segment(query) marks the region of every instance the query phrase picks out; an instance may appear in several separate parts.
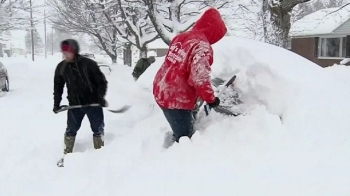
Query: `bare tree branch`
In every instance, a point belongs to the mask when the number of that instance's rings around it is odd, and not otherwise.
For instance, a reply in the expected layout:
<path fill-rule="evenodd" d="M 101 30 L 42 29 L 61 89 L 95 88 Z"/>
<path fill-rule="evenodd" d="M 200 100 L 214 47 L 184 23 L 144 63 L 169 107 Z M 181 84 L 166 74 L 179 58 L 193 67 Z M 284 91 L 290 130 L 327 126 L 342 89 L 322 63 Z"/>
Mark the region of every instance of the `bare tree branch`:
<path fill-rule="evenodd" d="M 117 55 L 118 42 L 120 42 L 118 33 L 110 22 L 104 17 L 103 13 L 99 10 L 101 6 L 94 4 L 92 4 L 90 0 L 77 0 L 73 1 L 67 0 L 49 0 L 48 2 L 50 6 L 55 14 L 54 17 L 50 18 L 51 22 L 58 28 L 72 33 L 82 33 L 87 34 L 95 38 L 97 46 L 102 49 L 111 57 L 115 63 Z"/>

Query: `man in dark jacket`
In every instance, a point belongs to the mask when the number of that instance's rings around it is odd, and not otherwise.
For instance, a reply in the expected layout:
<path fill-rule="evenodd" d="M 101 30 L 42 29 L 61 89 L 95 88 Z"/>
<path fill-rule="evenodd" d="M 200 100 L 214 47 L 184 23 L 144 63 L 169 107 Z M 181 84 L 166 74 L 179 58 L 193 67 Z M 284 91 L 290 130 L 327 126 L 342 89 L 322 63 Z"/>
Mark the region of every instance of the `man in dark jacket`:
<path fill-rule="evenodd" d="M 76 40 L 68 39 L 61 42 L 61 49 L 65 59 L 57 65 L 54 78 L 54 106 L 53 110 L 55 114 L 60 108 L 64 86 L 66 85 L 67 89 L 69 105 L 82 105 L 99 103 L 101 107 L 91 107 L 80 109 L 72 109 L 68 110 L 68 115 L 67 126 L 64 138 L 65 147 L 64 152 L 65 154 L 73 152 L 76 135 L 81 126 L 82 120 L 86 114 L 88 118 L 93 132 L 93 140 L 94 148 L 98 149 L 105 145 L 103 140 L 104 130 L 104 116 L 102 107 L 107 107 L 107 103 L 104 98 L 107 90 L 107 82 L 105 77 L 99 68 L 96 62 L 83 56 L 79 55 L 79 46 Z"/>
<path fill-rule="evenodd" d="M 143 58 L 139 59 L 134 69 L 132 74 L 135 80 L 136 81 L 146 70 L 149 66 L 155 62 L 155 57 L 153 56 L 151 56 L 147 58 Z"/>

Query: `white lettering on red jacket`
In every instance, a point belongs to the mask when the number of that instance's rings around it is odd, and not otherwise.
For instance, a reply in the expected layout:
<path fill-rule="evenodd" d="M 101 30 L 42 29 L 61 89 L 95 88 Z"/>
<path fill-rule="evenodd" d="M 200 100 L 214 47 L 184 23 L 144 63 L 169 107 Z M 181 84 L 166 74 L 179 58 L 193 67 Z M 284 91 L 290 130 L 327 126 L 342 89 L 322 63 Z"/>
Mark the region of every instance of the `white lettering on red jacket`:
<path fill-rule="evenodd" d="M 207 10 L 194 26 L 192 30 L 187 32 L 182 33 L 176 36 L 169 45 L 169 49 L 163 64 L 156 74 L 153 84 L 153 92 L 156 101 L 161 107 L 169 109 L 179 109 L 194 110 L 197 98 L 199 97 L 206 102 L 211 103 L 215 101 L 214 92 L 211 85 L 210 75 L 211 71 L 211 66 L 213 62 L 213 50 L 210 44 L 213 44 L 220 40 L 226 33 L 227 29 L 219 13 L 216 9 L 212 8 Z"/>

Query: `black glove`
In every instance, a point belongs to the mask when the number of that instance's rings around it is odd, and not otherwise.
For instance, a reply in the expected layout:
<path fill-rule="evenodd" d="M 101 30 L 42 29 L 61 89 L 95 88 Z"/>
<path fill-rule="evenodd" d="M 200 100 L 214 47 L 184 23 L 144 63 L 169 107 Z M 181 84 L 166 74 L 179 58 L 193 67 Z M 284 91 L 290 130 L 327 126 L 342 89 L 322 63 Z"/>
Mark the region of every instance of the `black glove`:
<path fill-rule="evenodd" d="M 98 104 L 99 103 L 101 107 L 108 107 L 108 102 L 103 98 L 99 98 Z"/>
<path fill-rule="evenodd" d="M 216 107 L 220 105 L 220 99 L 217 97 L 215 97 L 215 101 L 212 103 L 208 103 L 208 105 L 212 108 Z"/>
<path fill-rule="evenodd" d="M 53 111 L 56 115 L 58 112 L 58 110 L 62 109 L 60 108 L 62 107 L 56 105 L 53 107 Z"/>

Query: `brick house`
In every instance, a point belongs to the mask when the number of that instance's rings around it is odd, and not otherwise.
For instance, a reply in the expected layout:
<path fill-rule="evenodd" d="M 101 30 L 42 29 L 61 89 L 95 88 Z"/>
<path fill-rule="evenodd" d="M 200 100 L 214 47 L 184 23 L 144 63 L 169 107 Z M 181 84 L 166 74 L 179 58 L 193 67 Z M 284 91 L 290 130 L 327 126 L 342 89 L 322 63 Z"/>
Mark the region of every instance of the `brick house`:
<path fill-rule="evenodd" d="M 291 43 L 291 51 L 296 53 L 323 67 L 331 66 L 339 62 L 345 58 L 350 58 L 350 6 L 347 6 L 339 10 L 339 8 L 329 8 L 320 10 L 308 15 L 292 24 L 292 27 L 290 31 Z"/>

